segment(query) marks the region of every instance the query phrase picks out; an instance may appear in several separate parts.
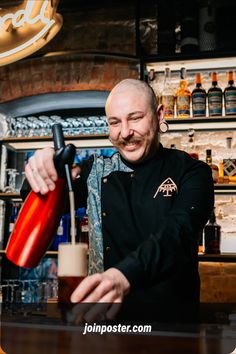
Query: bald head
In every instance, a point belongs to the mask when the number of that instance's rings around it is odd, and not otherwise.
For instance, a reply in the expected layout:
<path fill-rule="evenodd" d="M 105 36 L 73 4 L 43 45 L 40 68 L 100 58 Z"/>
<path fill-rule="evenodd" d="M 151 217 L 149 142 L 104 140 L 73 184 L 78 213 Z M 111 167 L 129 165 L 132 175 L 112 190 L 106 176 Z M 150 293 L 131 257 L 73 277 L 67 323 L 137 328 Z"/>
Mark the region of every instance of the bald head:
<path fill-rule="evenodd" d="M 158 101 L 156 96 L 153 90 L 148 84 L 143 81 L 135 79 L 124 79 L 115 86 L 111 91 L 107 99 L 105 108 L 107 111 L 107 107 L 109 104 L 110 100 L 116 96 L 116 95 L 124 93 L 125 94 L 130 92 L 135 93 L 140 96 L 145 97 L 145 98 L 150 105 L 150 108 L 154 111 L 152 112 L 156 112 L 158 105 Z"/>

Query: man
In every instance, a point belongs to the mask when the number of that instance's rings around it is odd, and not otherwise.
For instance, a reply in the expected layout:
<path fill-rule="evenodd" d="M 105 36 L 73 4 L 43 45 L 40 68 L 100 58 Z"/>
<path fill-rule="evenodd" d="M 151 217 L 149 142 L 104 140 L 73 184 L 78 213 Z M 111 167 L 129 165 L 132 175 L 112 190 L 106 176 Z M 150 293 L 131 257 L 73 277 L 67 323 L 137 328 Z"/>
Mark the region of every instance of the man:
<path fill-rule="evenodd" d="M 192 159 L 189 155 L 182 151 L 163 148 L 159 141 L 160 128 L 164 123 L 164 113 L 163 106 L 159 105 L 151 88 L 145 83 L 138 80 L 125 79 L 115 86 L 108 97 L 105 108 L 108 121 L 110 142 L 119 150 L 110 158 L 94 157 L 72 171 L 74 179 L 79 173 L 81 177 L 75 180 L 75 188 L 78 188 L 78 196 L 85 193 L 90 221 L 90 274 L 76 289 L 71 297 L 71 302 L 110 303 L 115 305 L 107 309 L 106 317 L 111 319 L 120 313 L 129 318 L 128 312 L 133 319 L 145 319 L 163 322 L 195 322 L 198 316 L 199 294 L 199 282 L 197 252 L 198 236 L 208 219 L 214 203 L 213 183 L 210 168 L 203 162 Z M 33 190 L 44 194 L 54 189 L 57 175 L 53 162 L 53 149 L 45 149 L 34 153 L 26 167 L 26 176 Z M 115 304 L 122 304 L 121 309 Z"/>

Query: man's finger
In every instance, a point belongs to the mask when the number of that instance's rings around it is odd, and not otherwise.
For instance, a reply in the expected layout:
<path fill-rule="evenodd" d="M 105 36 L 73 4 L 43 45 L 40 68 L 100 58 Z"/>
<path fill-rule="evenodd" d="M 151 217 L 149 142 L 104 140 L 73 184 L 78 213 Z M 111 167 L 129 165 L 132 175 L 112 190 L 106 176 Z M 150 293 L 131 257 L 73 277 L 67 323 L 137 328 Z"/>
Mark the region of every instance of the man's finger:
<path fill-rule="evenodd" d="M 70 299 L 72 303 L 74 303 L 82 301 L 85 297 L 89 295 L 93 289 L 97 287 L 100 282 L 102 281 L 102 277 L 101 274 L 95 274 L 85 278 L 74 291 L 72 294 Z"/>

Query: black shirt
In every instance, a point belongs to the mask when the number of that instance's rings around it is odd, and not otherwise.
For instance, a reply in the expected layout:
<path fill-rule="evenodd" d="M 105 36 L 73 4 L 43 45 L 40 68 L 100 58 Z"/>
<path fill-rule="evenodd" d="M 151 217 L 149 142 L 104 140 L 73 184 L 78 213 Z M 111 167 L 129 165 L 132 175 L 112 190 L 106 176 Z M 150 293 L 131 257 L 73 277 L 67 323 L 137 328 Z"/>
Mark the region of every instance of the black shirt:
<path fill-rule="evenodd" d="M 131 290 L 125 301 L 123 315 L 134 320 L 143 318 L 157 321 L 192 322 L 197 320 L 199 297 L 199 284 L 197 248 L 199 234 L 207 221 L 214 204 L 214 191 L 211 170 L 208 165 L 201 161 L 197 161 L 182 151 L 163 148 L 161 144 L 158 153 L 151 159 L 138 165 L 125 163 L 134 171 L 130 172 L 115 171 L 103 178 L 101 192 L 103 242 L 104 250 L 104 265 L 105 269 L 112 267 L 119 269 L 127 278 L 131 285 Z M 82 193 L 84 197 L 80 199 L 80 203 L 86 199 L 86 180 L 93 162 L 90 160 L 82 165 L 81 178 L 77 180 L 78 196 Z"/>

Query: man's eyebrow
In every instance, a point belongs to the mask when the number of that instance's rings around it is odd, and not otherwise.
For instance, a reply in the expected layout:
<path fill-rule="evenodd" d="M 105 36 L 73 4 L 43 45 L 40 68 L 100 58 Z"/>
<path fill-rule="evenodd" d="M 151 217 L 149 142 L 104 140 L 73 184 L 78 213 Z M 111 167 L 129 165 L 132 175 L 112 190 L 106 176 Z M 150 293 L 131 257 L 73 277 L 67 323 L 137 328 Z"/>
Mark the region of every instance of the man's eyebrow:
<path fill-rule="evenodd" d="M 142 111 L 133 111 L 135 112 L 131 112 L 126 116 L 129 118 L 133 116 L 133 115 L 140 114 L 144 114 L 144 112 Z M 111 116 L 106 118 L 109 120 L 114 120 L 112 119 L 119 120 L 120 118 L 115 116 Z"/>
<path fill-rule="evenodd" d="M 141 111 L 135 111 L 130 113 L 129 112 L 128 117 L 132 116 L 136 114 L 142 114 L 145 112 Z"/>

